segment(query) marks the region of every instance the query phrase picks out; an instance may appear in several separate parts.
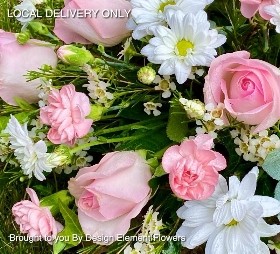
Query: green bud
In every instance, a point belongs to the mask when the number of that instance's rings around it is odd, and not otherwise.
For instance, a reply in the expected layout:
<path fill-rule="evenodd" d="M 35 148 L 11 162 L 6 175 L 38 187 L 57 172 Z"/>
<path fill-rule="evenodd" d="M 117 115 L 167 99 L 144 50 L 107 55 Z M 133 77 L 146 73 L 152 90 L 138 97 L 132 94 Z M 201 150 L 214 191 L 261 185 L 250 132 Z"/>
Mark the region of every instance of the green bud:
<path fill-rule="evenodd" d="M 50 33 L 47 26 L 44 24 L 40 22 L 35 21 L 31 21 L 33 22 L 30 22 L 28 26 L 30 27 L 32 31 L 38 34 L 42 35 L 46 35 Z"/>
<path fill-rule="evenodd" d="M 142 83 L 147 85 L 151 84 L 154 80 L 156 76 L 156 74 L 155 70 L 151 67 L 150 66 L 147 66 L 143 67 L 139 70 L 137 74 L 138 80 Z"/>
<path fill-rule="evenodd" d="M 71 45 L 64 45 L 58 49 L 57 54 L 58 58 L 62 60 L 65 63 L 71 65 L 79 66 L 83 66 L 83 65 L 91 62 L 95 59 L 94 58 L 90 51 L 83 47 L 81 48 Z"/>
<path fill-rule="evenodd" d="M 94 105 L 91 105 L 91 111 L 88 117 L 89 118 L 93 120 L 94 121 L 99 121 L 106 110 L 106 108 L 100 105 L 96 105 L 98 104 Z"/>
<path fill-rule="evenodd" d="M 18 34 L 17 35 L 17 42 L 21 45 L 25 45 L 23 44 L 27 43 L 30 38 L 30 32 L 27 30 Z"/>
<path fill-rule="evenodd" d="M 56 167 L 61 166 L 67 165 L 71 163 L 72 156 L 70 150 L 71 149 L 67 146 L 61 145 L 57 147 L 53 153 L 52 152 L 48 158 L 48 162 Z"/>

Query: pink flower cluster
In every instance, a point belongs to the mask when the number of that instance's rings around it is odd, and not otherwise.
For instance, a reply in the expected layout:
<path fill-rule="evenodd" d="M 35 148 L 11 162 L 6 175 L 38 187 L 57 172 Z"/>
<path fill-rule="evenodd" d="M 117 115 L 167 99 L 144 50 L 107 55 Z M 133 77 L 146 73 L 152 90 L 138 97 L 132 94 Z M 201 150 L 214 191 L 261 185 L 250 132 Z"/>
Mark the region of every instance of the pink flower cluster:
<path fill-rule="evenodd" d="M 40 113 L 40 118 L 43 123 L 51 126 L 51 127 L 48 133 L 48 139 L 55 144 L 66 144 L 73 145 L 78 137 L 80 138 L 86 135 L 89 131 L 93 122 L 92 120 L 84 118 L 89 115 L 91 110 L 89 99 L 85 94 L 75 91 L 75 86 L 71 84 L 69 85 L 63 86 L 61 90 L 59 91 L 55 89 L 51 91 L 48 97 L 48 106 L 41 108 Z"/>

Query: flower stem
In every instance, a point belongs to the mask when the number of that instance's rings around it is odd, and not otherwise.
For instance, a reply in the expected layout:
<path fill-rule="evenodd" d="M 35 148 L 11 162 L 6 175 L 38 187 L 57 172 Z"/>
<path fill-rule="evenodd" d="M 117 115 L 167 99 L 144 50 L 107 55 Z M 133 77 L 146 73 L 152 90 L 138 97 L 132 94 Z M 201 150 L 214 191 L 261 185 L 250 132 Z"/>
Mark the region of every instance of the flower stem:
<path fill-rule="evenodd" d="M 116 138 L 100 140 L 98 140 L 81 145 L 72 149 L 70 152 L 72 155 L 77 152 L 86 148 L 103 144 L 118 143 L 122 142 L 129 141 L 143 137 L 143 135 L 136 135 L 134 136 L 128 137 Z"/>

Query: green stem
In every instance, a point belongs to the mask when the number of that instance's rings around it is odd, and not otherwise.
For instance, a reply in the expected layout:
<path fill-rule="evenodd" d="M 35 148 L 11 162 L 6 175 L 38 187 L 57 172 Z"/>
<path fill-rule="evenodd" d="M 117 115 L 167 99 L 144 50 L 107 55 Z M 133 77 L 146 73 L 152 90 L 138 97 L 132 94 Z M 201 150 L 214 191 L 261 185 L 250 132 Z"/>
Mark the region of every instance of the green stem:
<path fill-rule="evenodd" d="M 72 155 L 77 152 L 86 148 L 103 144 L 117 143 L 122 142 L 128 141 L 136 139 L 143 137 L 143 135 L 137 135 L 135 136 L 128 137 L 116 138 L 108 139 L 101 141 L 95 141 L 81 145 L 72 149 L 70 152 Z"/>

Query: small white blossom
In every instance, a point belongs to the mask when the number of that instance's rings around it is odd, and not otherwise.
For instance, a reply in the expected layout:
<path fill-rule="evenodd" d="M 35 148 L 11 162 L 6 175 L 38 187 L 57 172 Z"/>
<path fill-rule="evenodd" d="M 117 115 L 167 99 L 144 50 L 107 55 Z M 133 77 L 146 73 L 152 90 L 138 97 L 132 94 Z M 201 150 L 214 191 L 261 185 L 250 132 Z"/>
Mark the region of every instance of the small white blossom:
<path fill-rule="evenodd" d="M 162 220 L 158 220 L 158 217 L 159 213 L 153 211 L 153 207 L 151 205 L 144 218 L 144 221 L 142 226 L 141 233 L 138 235 L 149 237 L 147 236 L 151 237 L 155 235 L 160 235 L 160 231 L 163 227 L 163 225 Z"/>
<path fill-rule="evenodd" d="M 31 178 L 33 174 L 38 180 L 42 181 L 46 179 L 43 172 L 51 172 L 54 166 L 50 164 L 48 159 L 50 155 L 47 152 L 47 147 L 44 141 L 41 140 L 34 144 L 32 139 L 28 136 L 27 122 L 22 127 L 14 116 L 12 116 L 7 126 L 6 131 L 10 136 L 9 138 L 10 144 L 10 148 L 14 150 L 14 154 L 19 162 L 24 174 Z"/>
<path fill-rule="evenodd" d="M 156 254 L 154 246 L 150 243 L 136 242 L 134 245 L 134 249 L 133 249 L 129 246 L 126 247 L 123 254 Z"/>
<path fill-rule="evenodd" d="M 268 246 L 270 250 L 275 250 L 276 254 L 280 254 L 280 247 L 279 243 L 277 244 L 270 240 L 269 239 L 267 246 Z"/>
<path fill-rule="evenodd" d="M 158 107 L 162 107 L 162 104 L 161 103 L 148 102 L 144 103 L 144 112 L 146 112 L 149 116 L 152 112 L 154 116 L 158 116 L 162 113 L 158 110 Z"/>
<path fill-rule="evenodd" d="M 97 81 L 88 81 L 90 82 L 82 87 L 86 87 L 89 92 L 89 96 L 94 100 L 102 104 L 105 104 L 109 101 L 107 100 L 111 100 L 114 98 L 113 94 L 107 91 L 107 86 L 108 88 L 111 84 L 107 82 L 107 83 L 103 81 L 95 82 Z"/>
<path fill-rule="evenodd" d="M 49 93 L 53 90 L 52 81 L 52 80 L 41 79 L 41 83 L 39 87 L 38 86 L 39 93 L 38 97 L 40 98 L 40 102 L 39 100 L 38 104 L 40 108 L 45 106 L 47 105 L 48 97 Z"/>
<path fill-rule="evenodd" d="M 269 250 L 267 246 L 260 238 L 274 236 L 280 232 L 280 225 L 271 225 L 267 224 L 264 218 L 274 216 L 280 212 L 280 202 L 272 197 L 254 195 L 256 190 L 257 180 L 259 170 L 256 166 L 241 181 L 235 176 L 230 176 L 228 185 L 223 176 L 219 175 L 219 182 L 214 192 L 211 197 L 205 200 L 196 201 L 186 201 L 184 205 L 177 211 L 178 217 L 185 220 L 175 235 L 186 238 L 182 242 L 182 246 L 192 249 L 206 242 L 205 254 L 237 254 L 241 253 L 260 254 L 270 254 Z"/>
<path fill-rule="evenodd" d="M 280 0 L 273 0 L 273 5 L 268 5 L 264 7 L 264 11 L 271 16 L 273 17 L 270 19 L 270 23 L 276 26 L 276 32 L 279 33 L 280 33 Z"/>
<path fill-rule="evenodd" d="M 267 130 L 261 132 L 256 134 L 252 134 L 255 127 L 246 126 L 243 128 L 238 128 L 235 130 L 231 131 L 231 135 L 234 139 L 234 143 L 238 146 L 235 150 L 238 155 L 243 156 L 244 160 L 258 163 L 258 165 L 262 165 L 268 153 L 276 149 L 280 148 L 280 140 L 278 136 L 274 134 L 270 135 Z"/>
<path fill-rule="evenodd" d="M 35 17 L 36 16 L 31 14 L 36 12 L 35 11 L 37 10 L 32 0 L 25 0 L 20 3 L 20 4 L 15 6 L 14 9 L 20 12 L 21 14 L 24 10 L 24 14 L 26 15 L 22 15 L 15 18 L 25 27 L 30 21 L 32 21 Z"/>
<path fill-rule="evenodd" d="M 172 91 L 176 90 L 176 86 L 174 82 L 171 82 L 170 77 L 169 75 L 164 75 L 162 79 L 158 74 L 155 78 L 153 82 L 154 83 L 159 85 L 155 86 L 155 90 L 162 91 L 163 91 L 162 96 L 164 98 L 169 98 L 171 95 L 171 91 Z"/>
<path fill-rule="evenodd" d="M 217 54 L 215 49 L 225 43 L 226 37 L 214 29 L 210 29 L 210 24 L 207 19 L 207 15 L 204 11 L 200 11 L 196 14 L 189 13 L 185 14 L 181 11 L 176 11 L 176 12 L 168 10 L 166 13 L 167 18 L 167 22 L 170 28 L 163 26 L 156 26 L 153 30 L 154 37 L 149 42 L 141 51 L 143 55 L 147 56 L 149 61 L 155 64 L 161 64 L 158 73 L 162 75 L 170 75 L 175 74 L 178 83 L 183 84 L 188 78 L 192 71 L 192 68 L 196 66 L 209 66 L 210 64 Z"/>
<path fill-rule="evenodd" d="M 220 103 L 215 107 L 212 103 L 210 103 L 205 106 L 205 113 L 201 120 L 197 120 L 196 123 L 199 126 L 195 129 L 197 134 L 202 134 L 207 133 L 209 134 L 214 138 L 218 137 L 216 131 L 219 130 L 223 129 L 224 125 L 224 104 Z"/>

